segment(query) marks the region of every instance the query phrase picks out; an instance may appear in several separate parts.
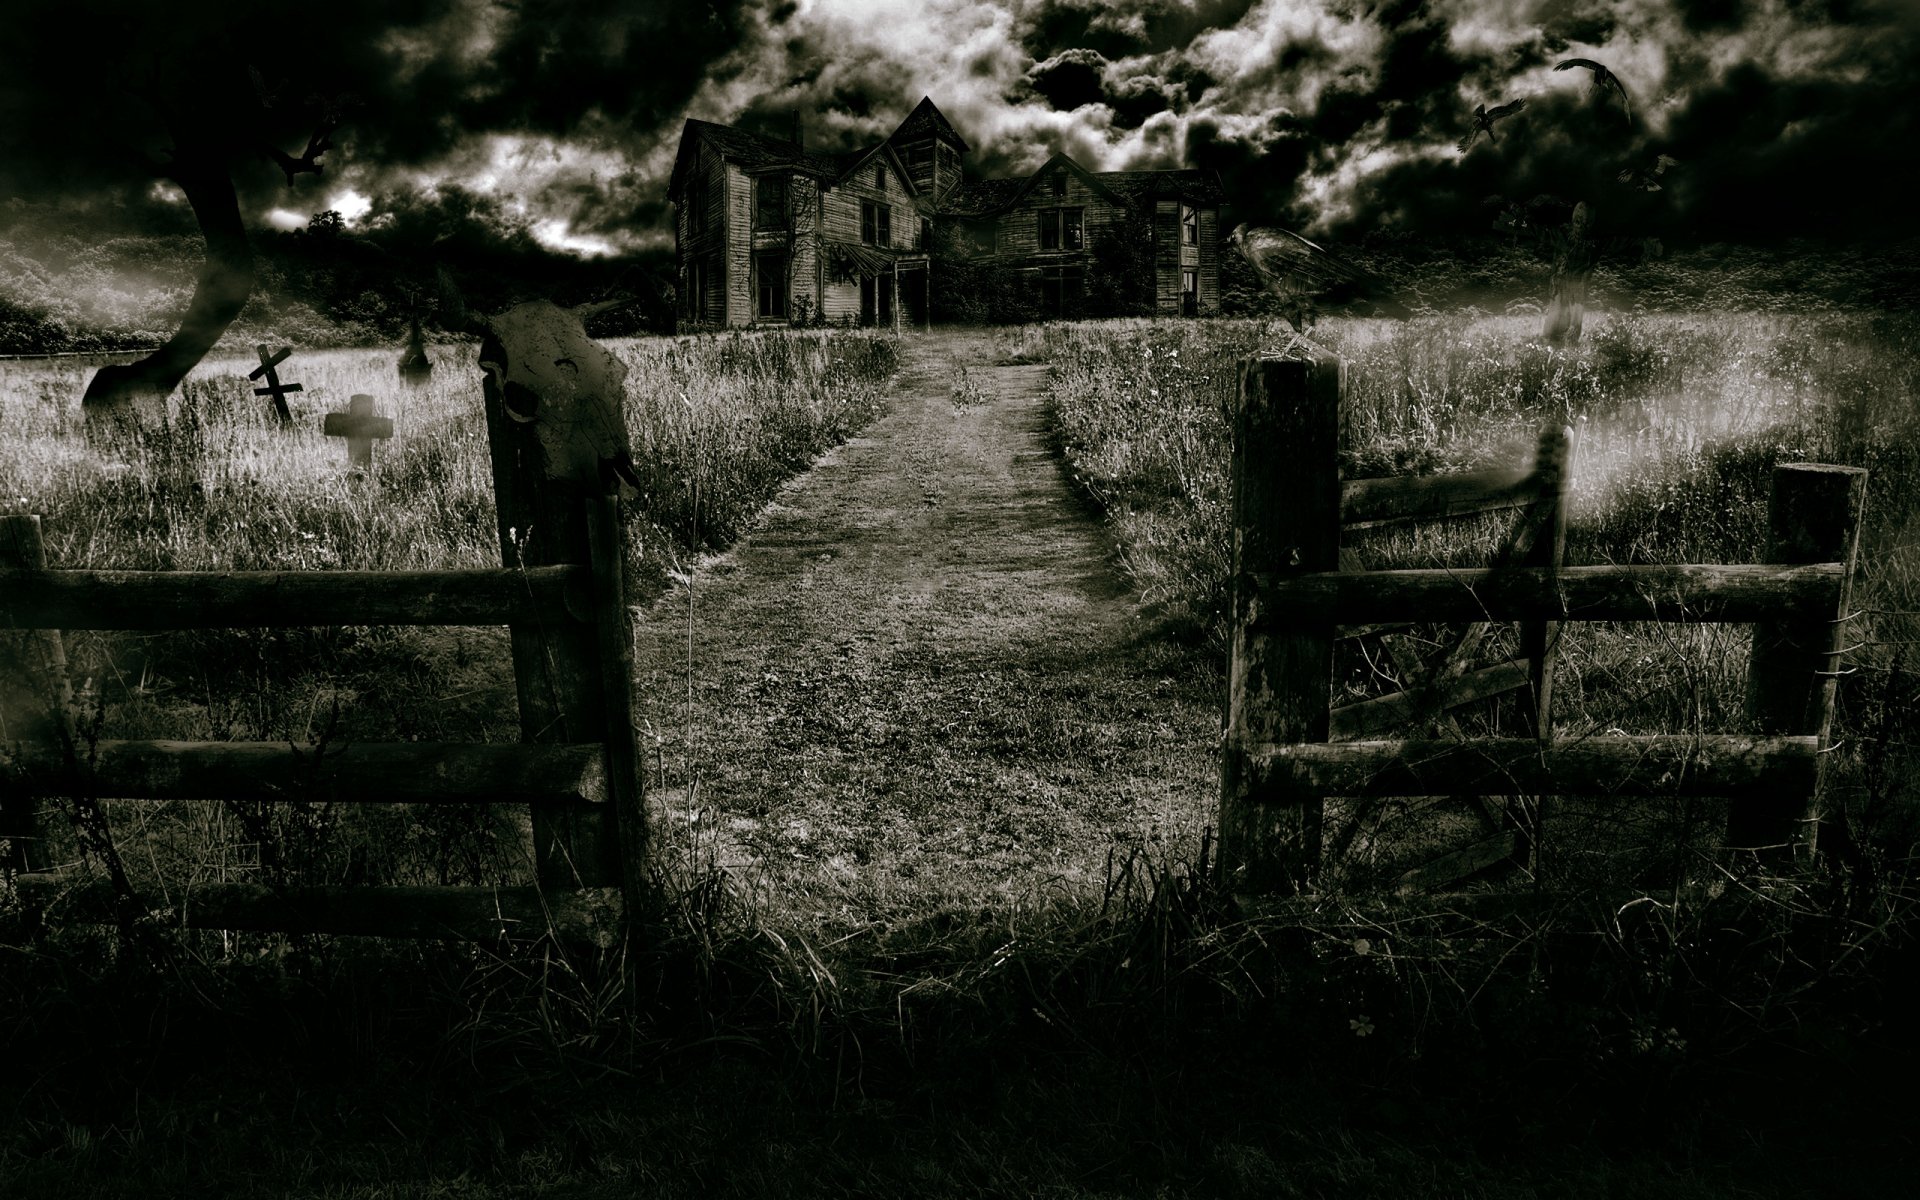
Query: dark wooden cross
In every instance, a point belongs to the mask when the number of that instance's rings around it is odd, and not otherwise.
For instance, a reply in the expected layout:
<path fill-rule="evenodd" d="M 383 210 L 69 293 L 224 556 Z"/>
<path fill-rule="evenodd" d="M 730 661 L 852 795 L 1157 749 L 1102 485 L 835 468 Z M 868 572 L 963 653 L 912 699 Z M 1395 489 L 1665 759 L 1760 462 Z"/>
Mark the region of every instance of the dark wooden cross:
<path fill-rule="evenodd" d="M 357 394 L 351 397 L 348 412 L 325 414 L 322 433 L 330 437 L 346 437 L 348 445 L 351 465 L 357 469 L 370 468 L 372 461 L 373 439 L 391 439 L 393 435 L 392 418 L 376 416 L 373 411 L 373 396 Z"/>
<path fill-rule="evenodd" d="M 303 391 L 302 385 L 297 383 L 283 384 L 278 378 L 276 367 L 290 356 L 291 348 L 284 348 L 276 353 L 270 353 L 265 343 L 256 347 L 261 365 L 249 373 L 249 380 L 266 379 L 267 387 L 254 389 L 257 396 L 272 396 L 282 423 L 290 423 L 292 419 L 285 397 L 287 393 Z"/>

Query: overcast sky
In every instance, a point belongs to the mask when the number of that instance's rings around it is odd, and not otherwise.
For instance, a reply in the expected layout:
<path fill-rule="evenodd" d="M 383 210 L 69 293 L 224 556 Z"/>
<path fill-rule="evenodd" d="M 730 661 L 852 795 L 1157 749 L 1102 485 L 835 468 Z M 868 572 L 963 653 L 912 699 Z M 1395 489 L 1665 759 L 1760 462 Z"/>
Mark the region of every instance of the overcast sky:
<path fill-rule="evenodd" d="M 1793 236 L 1906 237 L 1920 112 L 1920 0 L 750 0 L 660 4 L 598 0 L 382 0 L 248 4 L 225 0 L 10 0 L 0 18 L 0 196 L 166 205 L 175 193 L 141 173 L 140 159 L 164 148 L 169 124 L 233 125 L 235 145 L 267 138 L 298 151 L 310 92 L 350 93 L 353 107 L 323 176 L 290 189 L 264 160 L 237 172 L 252 217 L 286 226 L 330 206 L 365 224 L 458 194 L 460 211 L 528 225 L 543 242 L 593 252 L 668 244 L 664 187 L 685 118 L 782 126 L 800 110 L 809 143 L 835 149 L 881 137 L 927 94 L 975 147 L 970 165 L 987 174 L 1028 169 L 1062 149 L 1092 169 L 1197 166 L 1220 170 L 1239 213 L 1339 238 L 1370 230 L 1485 228 L 1491 198 L 1553 193 L 1588 199 L 1619 224 L 1705 240 Z M 1455 147 L 1475 106 L 1521 98 L 1529 106 L 1464 156 Z M 1553 71 L 1569 55 L 1605 62 L 1628 88 L 1632 112 L 1591 92 L 1588 71 Z M 1664 152 L 1678 160 L 1656 194 L 1617 182 L 1618 173 Z M 254 65 L 272 100 L 264 111 L 244 68 Z"/>

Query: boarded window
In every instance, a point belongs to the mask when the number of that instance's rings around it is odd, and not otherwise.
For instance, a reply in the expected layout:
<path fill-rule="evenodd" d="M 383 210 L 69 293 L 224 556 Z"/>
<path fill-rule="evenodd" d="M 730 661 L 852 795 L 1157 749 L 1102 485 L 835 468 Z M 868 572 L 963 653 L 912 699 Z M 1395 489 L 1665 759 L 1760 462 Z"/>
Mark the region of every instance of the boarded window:
<path fill-rule="evenodd" d="M 1197 209 L 1183 205 L 1180 210 L 1182 231 L 1182 243 L 1188 245 L 1198 245 L 1198 216 Z"/>
<path fill-rule="evenodd" d="M 755 183 L 755 227 L 763 229 L 778 229 L 787 227 L 788 211 L 789 180 L 783 176 L 760 177 Z"/>
<path fill-rule="evenodd" d="M 890 206 L 871 202 L 862 202 L 862 241 L 868 244 L 885 246 L 891 243 Z"/>
<path fill-rule="evenodd" d="M 787 316 L 787 254 L 768 251 L 755 256 L 757 312 L 760 317 L 780 318 Z"/>
<path fill-rule="evenodd" d="M 1038 245 L 1042 251 L 1077 250 L 1083 248 L 1083 210 L 1079 208 L 1055 208 L 1042 210 L 1038 214 Z"/>

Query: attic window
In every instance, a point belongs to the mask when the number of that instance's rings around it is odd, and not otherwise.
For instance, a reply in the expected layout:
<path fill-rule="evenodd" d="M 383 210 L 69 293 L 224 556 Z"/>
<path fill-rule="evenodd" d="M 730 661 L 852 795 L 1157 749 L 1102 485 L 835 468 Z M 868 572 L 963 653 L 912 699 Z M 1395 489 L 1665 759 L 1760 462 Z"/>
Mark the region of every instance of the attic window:
<path fill-rule="evenodd" d="M 1067 179 L 1065 170 L 1056 170 L 1051 177 L 1052 194 L 1056 197 L 1064 197 L 1067 190 Z"/>
<path fill-rule="evenodd" d="M 886 172 L 884 163 L 876 167 L 874 187 L 875 185 L 876 189 L 884 190 L 886 185 Z"/>

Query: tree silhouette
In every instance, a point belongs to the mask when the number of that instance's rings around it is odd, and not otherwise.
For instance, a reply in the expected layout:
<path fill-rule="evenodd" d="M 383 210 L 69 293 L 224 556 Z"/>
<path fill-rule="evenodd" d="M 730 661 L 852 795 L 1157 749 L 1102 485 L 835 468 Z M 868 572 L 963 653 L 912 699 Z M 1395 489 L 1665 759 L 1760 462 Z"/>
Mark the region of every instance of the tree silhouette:
<path fill-rule="evenodd" d="M 151 173 L 182 190 L 205 241 L 205 261 L 187 311 L 174 335 L 154 352 L 131 364 L 103 366 L 92 378 L 81 401 L 89 430 L 124 425 L 139 403 L 162 401 L 208 353 L 244 308 L 255 282 L 253 257 L 242 222 L 233 172 L 243 161 L 264 157 L 279 166 L 290 188 L 301 174 L 320 174 L 322 156 L 334 146 L 330 138 L 342 119 L 338 104 L 313 97 L 306 103 L 314 129 L 299 155 L 288 154 L 266 140 L 264 117 L 274 101 L 263 93 L 258 70 L 234 63 L 223 73 L 232 79 L 195 79 L 187 96 L 156 81 L 134 92 L 157 114 L 167 145 Z M 224 107 L 210 102 L 217 97 L 228 102 Z"/>

